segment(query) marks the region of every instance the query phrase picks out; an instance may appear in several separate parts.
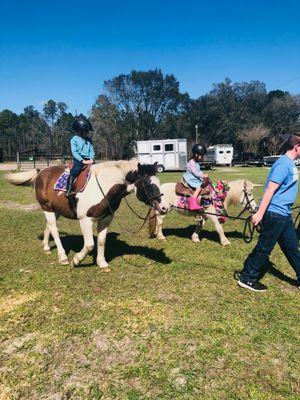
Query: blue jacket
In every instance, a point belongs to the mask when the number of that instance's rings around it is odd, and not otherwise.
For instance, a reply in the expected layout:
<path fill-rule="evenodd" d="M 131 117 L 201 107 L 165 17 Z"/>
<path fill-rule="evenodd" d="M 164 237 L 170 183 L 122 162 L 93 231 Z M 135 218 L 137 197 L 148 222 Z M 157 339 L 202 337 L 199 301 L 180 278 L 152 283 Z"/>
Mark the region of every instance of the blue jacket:
<path fill-rule="evenodd" d="M 80 136 L 74 135 L 76 136 L 73 136 L 70 142 L 71 144 L 71 150 L 73 157 L 77 160 L 81 162 L 84 159 L 94 159 L 95 156 L 95 152 L 92 144 L 91 139 L 87 138 L 87 139 L 83 138 Z"/>

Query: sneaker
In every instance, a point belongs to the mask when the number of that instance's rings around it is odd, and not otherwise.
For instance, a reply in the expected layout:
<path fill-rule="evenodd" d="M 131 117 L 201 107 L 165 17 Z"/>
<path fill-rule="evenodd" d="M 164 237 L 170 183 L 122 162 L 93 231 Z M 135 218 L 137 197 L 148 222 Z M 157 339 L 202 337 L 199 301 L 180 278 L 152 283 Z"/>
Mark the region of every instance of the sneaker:
<path fill-rule="evenodd" d="M 266 286 L 259 282 L 253 282 L 247 281 L 249 282 L 244 282 L 240 280 L 239 279 L 238 284 L 240 287 L 248 289 L 252 291 L 259 292 L 263 292 L 267 290 L 267 286 Z"/>

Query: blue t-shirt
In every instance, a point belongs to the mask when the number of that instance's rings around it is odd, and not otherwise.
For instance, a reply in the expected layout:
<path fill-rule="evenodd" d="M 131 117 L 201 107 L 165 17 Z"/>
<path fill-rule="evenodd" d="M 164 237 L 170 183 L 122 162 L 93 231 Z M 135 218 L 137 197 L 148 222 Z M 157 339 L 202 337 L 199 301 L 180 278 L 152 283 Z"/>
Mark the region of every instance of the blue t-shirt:
<path fill-rule="evenodd" d="M 291 214 L 291 208 L 296 199 L 298 191 L 298 172 L 296 167 L 294 161 L 287 156 L 288 155 L 283 155 L 274 163 L 271 169 L 266 182 L 265 189 L 268 185 L 269 181 L 271 181 L 280 185 L 278 189 L 273 196 L 267 210 L 286 216 Z"/>

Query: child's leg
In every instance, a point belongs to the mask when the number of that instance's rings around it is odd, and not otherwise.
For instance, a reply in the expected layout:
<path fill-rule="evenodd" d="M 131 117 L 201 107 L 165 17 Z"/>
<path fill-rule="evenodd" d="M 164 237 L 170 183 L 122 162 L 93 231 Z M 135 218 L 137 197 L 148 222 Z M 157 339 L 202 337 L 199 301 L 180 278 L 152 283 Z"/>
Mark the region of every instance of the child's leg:
<path fill-rule="evenodd" d="M 78 176 L 80 172 L 83 167 L 84 164 L 81 162 L 75 159 L 74 158 L 73 166 L 71 170 L 70 171 L 70 177 L 74 182 L 74 179 Z"/>
<path fill-rule="evenodd" d="M 69 179 L 68 180 L 66 190 L 66 197 L 69 197 L 71 194 L 74 181 L 79 174 L 80 172 L 83 167 L 83 163 L 79 161 L 74 159 L 73 166 L 71 170 L 70 171 Z"/>
<path fill-rule="evenodd" d="M 192 197 L 197 198 L 198 198 L 199 195 L 201 190 L 201 186 L 197 188 L 196 188 L 194 192 Z"/>

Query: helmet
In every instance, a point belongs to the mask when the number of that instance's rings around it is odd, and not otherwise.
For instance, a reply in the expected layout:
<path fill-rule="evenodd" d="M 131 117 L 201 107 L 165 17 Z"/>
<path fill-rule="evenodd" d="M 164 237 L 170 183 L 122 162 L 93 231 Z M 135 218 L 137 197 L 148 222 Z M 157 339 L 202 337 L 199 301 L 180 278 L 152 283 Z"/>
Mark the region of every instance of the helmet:
<path fill-rule="evenodd" d="M 91 124 L 87 118 L 83 116 L 80 116 L 75 118 L 72 124 L 72 128 L 77 132 L 88 131 L 92 131 L 93 129 Z"/>
<path fill-rule="evenodd" d="M 206 154 L 207 152 L 207 150 L 205 146 L 200 144 L 194 144 L 192 148 L 192 152 L 193 156 L 197 155 L 201 155 L 202 156 Z"/>

